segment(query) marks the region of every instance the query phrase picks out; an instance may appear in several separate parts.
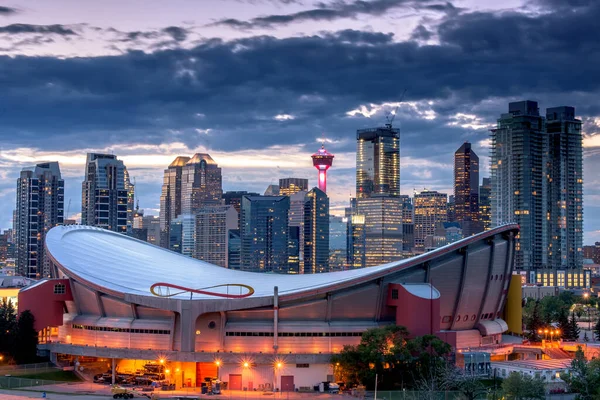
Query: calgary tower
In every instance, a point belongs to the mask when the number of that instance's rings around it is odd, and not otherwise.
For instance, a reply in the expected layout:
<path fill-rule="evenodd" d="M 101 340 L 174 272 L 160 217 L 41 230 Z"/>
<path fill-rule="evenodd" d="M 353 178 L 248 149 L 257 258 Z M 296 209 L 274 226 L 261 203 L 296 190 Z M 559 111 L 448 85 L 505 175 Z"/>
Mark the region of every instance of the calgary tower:
<path fill-rule="evenodd" d="M 311 156 L 313 160 L 313 165 L 319 170 L 318 188 L 326 193 L 326 180 L 327 170 L 332 166 L 334 155 L 326 151 L 323 144 L 317 153 Z"/>

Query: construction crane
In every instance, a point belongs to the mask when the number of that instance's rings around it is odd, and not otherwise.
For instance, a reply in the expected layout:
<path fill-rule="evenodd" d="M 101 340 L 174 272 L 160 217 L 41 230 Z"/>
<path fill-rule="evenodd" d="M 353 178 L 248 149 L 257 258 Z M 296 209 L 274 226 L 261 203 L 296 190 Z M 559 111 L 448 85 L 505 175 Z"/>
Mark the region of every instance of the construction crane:
<path fill-rule="evenodd" d="M 403 100 L 407 89 L 404 89 L 397 106 L 396 107 L 393 112 L 391 111 L 386 115 L 386 119 L 387 123 L 385 124 L 387 129 L 392 129 L 392 125 L 399 107 Z"/>

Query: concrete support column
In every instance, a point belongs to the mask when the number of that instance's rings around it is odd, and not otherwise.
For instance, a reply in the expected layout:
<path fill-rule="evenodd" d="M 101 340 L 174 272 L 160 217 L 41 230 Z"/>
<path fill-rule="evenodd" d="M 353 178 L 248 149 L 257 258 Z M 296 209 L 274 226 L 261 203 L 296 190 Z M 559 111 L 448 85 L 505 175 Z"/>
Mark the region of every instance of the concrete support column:
<path fill-rule="evenodd" d="M 116 363 L 115 358 L 112 358 L 111 360 L 112 366 L 111 370 L 112 374 L 112 379 L 111 381 L 113 385 L 116 383 Z"/>
<path fill-rule="evenodd" d="M 196 319 L 198 315 L 192 312 L 189 302 L 182 302 L 182 307 L 180 317 L 180 327 L 179 334 L 181 337 L 180 344 L 181 342 L 181 352 L 195 352 L 195 325 Z"/>
<path fill-rule="evenodd" d="M 275 353 L 277 353 L 278 347 L 278 307 L 279 309 L 278 300 L 278 288 L 276 285 L 274 288 L 274 336 L 273 334 L 274 339 L 273 348 Z"/>

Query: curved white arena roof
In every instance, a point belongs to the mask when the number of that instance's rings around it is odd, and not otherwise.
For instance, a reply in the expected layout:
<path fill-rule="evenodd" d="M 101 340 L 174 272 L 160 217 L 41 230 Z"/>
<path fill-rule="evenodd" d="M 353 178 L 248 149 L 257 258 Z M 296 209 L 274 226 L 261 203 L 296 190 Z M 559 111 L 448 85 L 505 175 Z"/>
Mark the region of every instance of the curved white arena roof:
<path fill-rule="evenodd" d="M 349 271 L 304 275 L 268 274 L 231 270 L 182 255 L 118 233 L 93 227 L 72 225 L 55 227 L 46 234 L 46 247 L 51 256 L 65 274 L 117 292 L 151 296 L 150 288 L 154 283 L 163 282 L 194 289 L 199 289 L 224 284 L 243 284 L 251 286 L 255 291 L 252 297 L 273 296 L 274 287 L 278 286 L 280 294 L 305 291 L 340 283 L 375 273 L 389 267 L 383 266 Z M 208 295 L 194 294 L 193 299 L 216 298 Z M 182 294 L 173 297 L 190 299 L 190 294 Z"/>
<path fill-rule="evenodd" d="M 51 258 L 64 274 L 79 281 L 86 282 L 115 293 L 151 296 L 150 288 L 153 284 L 161 282 L 192 289 L 199 289 L 228 284 L 242 284 L 250 286 L 255 290 L 251 297 L 273 297 L 274 286 L 278 286 L 280 295 L 288 295 L 316 290 L 333 286 L 349 286 L 369 278 L 375 278 L 425 261 L 458 247 L 502 231 L 514 229 L 516 225 L 502 227 L 452 244 L 417 257 L 375 267 L 337 272 L 302 275 L 270 274 L 230 270 L 179 254 L 121 234 L 93 227 L 73 225 L 56 227 L 50 230 L 46 236 L 46 248 Z M 194 293 L 193 299 L 216 299 L 214 296 Z M 241 290 L 229 287 L 210 290 L 222 293 Z M 190 293 L 183 293 L 172 297 L 179 299 L 190 299 Z"/>

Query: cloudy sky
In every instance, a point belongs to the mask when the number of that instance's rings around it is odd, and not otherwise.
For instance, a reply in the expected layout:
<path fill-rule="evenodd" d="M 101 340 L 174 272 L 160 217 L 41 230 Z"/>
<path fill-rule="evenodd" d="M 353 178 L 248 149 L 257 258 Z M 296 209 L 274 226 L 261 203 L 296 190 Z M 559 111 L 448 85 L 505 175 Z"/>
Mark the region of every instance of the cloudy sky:
<path fill-rule="evenodd" d="M 595 0 L 454 0 L 169 0 L 106 0 L 94 2 L 75 0 L 10 0 L 0 6 L 0 229 L 11 227 L 15 183 L 21 168 L 43 160 L 59 160 L 66 183 L 66 202 L 71 201 L 69 216 L 79 215 L 85 152 L 96 151 L 114 153 L 124 160 L 135 180 L 140 207 L 157 214 L 163 169 L 177 156 L 208 151 L 223 169 L 225 190 L 252 190 L 260 192 L 283 176 L 307 177 L 316 185 L 316 174 L 309 157 L 325 139 L 328 150 L 336 155 L 327 188 L 335 210 L 341 210 L 354 190 L 355 130 L 384 124 L 386 114 L 395 109 L 405 88 L 407 93 L 393 122 L 401 129 L 402 193 L 426 187 L 452 193 L 452 154 L 465 140 L 471 141 L 482 160 L 482 176 L 488 176 L 489 130 L 510 101 L 525 99 L 539 100 L 541 109 L 562 105 L 575 106 L 585 130 L 585 243 L 600 240 L 600 80 L 600 2 Z"/>

